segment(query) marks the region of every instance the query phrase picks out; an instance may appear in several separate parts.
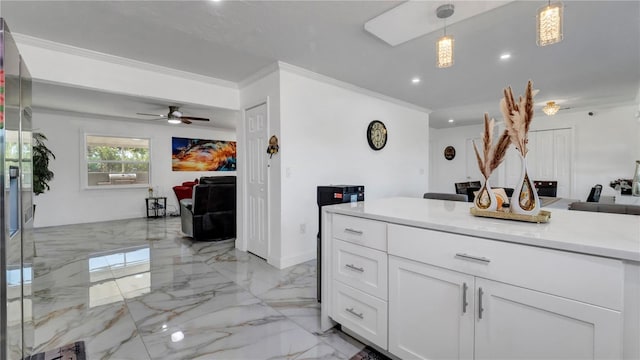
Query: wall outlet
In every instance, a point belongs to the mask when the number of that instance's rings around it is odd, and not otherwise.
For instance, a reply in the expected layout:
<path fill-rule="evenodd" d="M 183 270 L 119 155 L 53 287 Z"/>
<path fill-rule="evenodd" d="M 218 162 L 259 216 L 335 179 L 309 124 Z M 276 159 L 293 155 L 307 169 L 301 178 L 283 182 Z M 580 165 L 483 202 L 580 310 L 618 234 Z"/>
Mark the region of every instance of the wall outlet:
<path fill-rule="evenodd" d="M 306 232 L 306 225 L 307 224 L 304 223 L 300 224 L 299 228 L 300 234 L 305 234 Z"/>

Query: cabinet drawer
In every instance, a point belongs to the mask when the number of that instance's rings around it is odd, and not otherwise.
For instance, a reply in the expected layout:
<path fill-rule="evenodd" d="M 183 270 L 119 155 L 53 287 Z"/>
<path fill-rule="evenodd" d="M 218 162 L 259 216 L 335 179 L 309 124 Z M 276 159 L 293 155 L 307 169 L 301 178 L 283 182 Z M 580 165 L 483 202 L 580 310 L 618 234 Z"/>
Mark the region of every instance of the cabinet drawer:
<path fill-rule="evenodd" d="M 384 300 L 387 300 L 387 254 L 381 251 L 368 248 L 334 239 L 333 254 L 333 273 L 334 278 L 341 281 L 346 284 Z"/>
<path fill-rule="evenodd" d="M 437 231 L 397 225 L 389 225 L 389 254 L 450 269 L 477 276 L 544 292 L 616 310 L 622 310 L 624 271 L 622 262 L 618 260 L 518 244 L 479 238 Z"/>
<path fill-rule="evenodd" d="M 335 321 L 378 346 L 386 350 L 387 348 L 387 302 L 381 300 L 356 289 L 350 287 L 338 281 L 334 281 L 333 294 L 333 312 L 332 316 Z"/>
<path fill-rule="evenodd" d="M 335 214 L 333 218 L 332 234 L 334 238 L 384 251 L 387 251 L 387 238 L 386 223 L 377 221 Z"/>

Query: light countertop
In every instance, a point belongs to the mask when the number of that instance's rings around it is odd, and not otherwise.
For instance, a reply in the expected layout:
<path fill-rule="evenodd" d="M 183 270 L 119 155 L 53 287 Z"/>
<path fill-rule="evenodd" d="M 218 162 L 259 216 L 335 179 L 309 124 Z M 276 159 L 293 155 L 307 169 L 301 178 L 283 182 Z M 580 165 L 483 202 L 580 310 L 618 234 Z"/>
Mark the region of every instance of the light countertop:
<path fill-rule="evenodd" d="M 546 209 L 552 212 L 550 222 L 541 224 L 477 217 L 472 216 L 469 211 L 472 203 L 397 197 L 362 202 L 325 206 L 325 211 L 338 214 L 355 216 L 392 223 L 510 242 L 633 261 L 640 262 L 640 216 L 566 210 L 562 209 Z"/>

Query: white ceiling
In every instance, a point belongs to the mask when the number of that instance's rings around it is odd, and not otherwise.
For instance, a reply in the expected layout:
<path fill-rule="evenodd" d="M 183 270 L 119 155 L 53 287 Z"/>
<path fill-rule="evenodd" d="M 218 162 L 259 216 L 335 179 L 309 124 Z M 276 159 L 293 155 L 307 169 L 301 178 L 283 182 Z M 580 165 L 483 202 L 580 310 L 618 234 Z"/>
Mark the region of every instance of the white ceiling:
<path fill-rule="evenodd" d="M 505 86 L 512 85 L 516 94 L 522 93 L 529 78 L 540 91 L 535 101 L 557 100 L 565 107 L 584 108 L 637 101 L 640 85 L 640 1 L 565 1 L 564 40 L 557 44 L 540 48 L 535 45 L 535 12 L 546 1 L 517 1 L 448 26 L 447 33 L 455 36 L 455 64 L 452 68 L 438 69 L 435 64 L 435 42 L 442 32 L 436 31 L 393 47 L 364 30 L 364 23 L 403 2 L 395 1 L 30 1 L 2 1 L 2 14 L 13 32 L 239 83 L 260 69 L 278 60 L 294 65 L 433 110 L 430 117 L 432 127 L 448 127 L 446 119 L 455 118 L 454 126 L 481 122 L 484 111 L 499 119 L 498 101 Z M 130 108 L 132 112 L 164 112 L 165 102 L 152 99 L 132 99 L 112 94 L 91 94 L 83 96 L 89 101 L 96 95 L 104 106 L 98 110 L 89 102 L 88 109 L 74 109 L 80 102 L 65 102 L 71 111 L 91 111 L 107 116 L 119 116 L 114 109 Z M 209 117 L 216 109 L 200 109 L 181 103 L 185 115 Z M 41 84 L 42 90 L 34 89 L 34 102 L 54 102 L 47 99 L 53 89 Z M 509 61 L 501 62 L 498 55 L 507 50 L 512 56 Z M 473 1 L 457 1 L 457 10 Z M 410 80 L 417 75 L 423 80 L 415 86 Z M 433 1 L 424 1 L 425 8 L 433 8 Z"/>
<path fill-rule="evenodd" d="M 193 121 L 193 126 L 211 126 L 226 129 L 235 129 L 239 115 L 237 111 L 227 109 L 213 108 L 197 104 L 169 103 L 164 99 L 157 99 L 145 97 L 134 97 L 127 95 L 103 92 L 95 90 L 40 82 L 35 82 L 33 86 L 33 96 L 34 106 L 47 109 L 74 112 L 82 114 L 94 114 L 105 119 L 122 120 L 138 122 L 152 122 L 159 125 L 176 126 L 168 124 L 166 118 L 136 115 L 140 113 L 168 115 L 168 105 L 180 106 L 180 110 L 184 116 L 189 116 L 209 118 L 210 122 Z"/>

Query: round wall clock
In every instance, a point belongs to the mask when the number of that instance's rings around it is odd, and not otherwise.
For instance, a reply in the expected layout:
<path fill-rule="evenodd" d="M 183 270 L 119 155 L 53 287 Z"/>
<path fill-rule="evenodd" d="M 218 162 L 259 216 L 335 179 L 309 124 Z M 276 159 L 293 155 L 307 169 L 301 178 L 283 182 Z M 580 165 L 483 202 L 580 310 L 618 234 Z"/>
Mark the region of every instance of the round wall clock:
<path fill-rule="evenodd" d="M 369 125 L 367 131 L 367 139 L 370 147 L 374 150 L 381 150 L 386 145 L 387 141 L 387 131 L 386 126 L 382 122 L 378 120 L 373 120 Z"/>
<path fill-rule="evenodd" d="M 444 150 L 444 155 L 445 159 L 450 160 L 454 159 L 456 154 L 456 151 L 454 147 L 452 146 L 447 146 Z"/>

